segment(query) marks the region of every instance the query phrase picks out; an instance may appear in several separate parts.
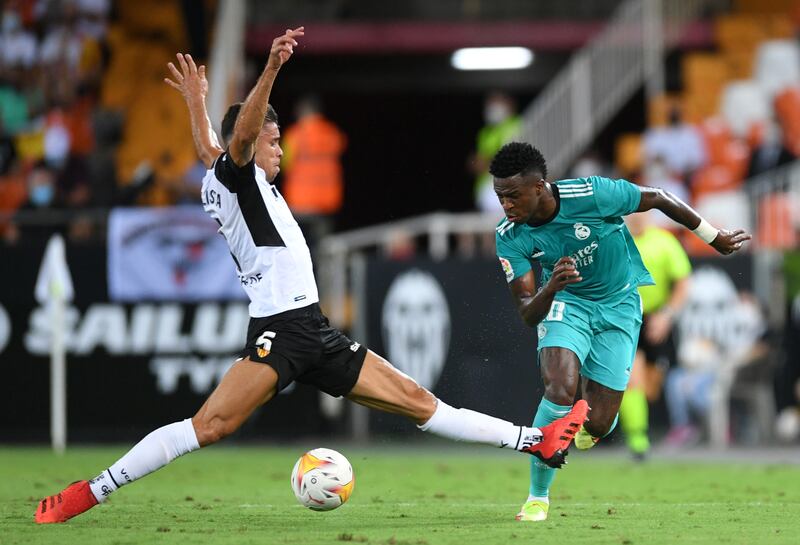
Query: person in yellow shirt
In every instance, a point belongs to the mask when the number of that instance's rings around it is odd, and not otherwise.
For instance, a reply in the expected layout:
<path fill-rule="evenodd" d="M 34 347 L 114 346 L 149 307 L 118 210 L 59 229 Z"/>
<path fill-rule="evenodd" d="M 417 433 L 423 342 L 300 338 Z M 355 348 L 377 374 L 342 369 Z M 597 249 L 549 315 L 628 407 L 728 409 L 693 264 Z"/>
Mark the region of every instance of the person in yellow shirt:
<path fill-rule="evenodd" d="M 620 407 L 621 426 L 626 436 L 626 442 L 635 459 L 643 460 L 649 450 L 648 423 L 649 417 L 648 400 L 657 399 L 660 383 L 657 379 L 675 358 L 675 344 L 673 336 L 673 325 L 687 298 L 691 265 L 685 251 L 675 236 L 668 231 L 654 225 L 649 212 L 627 215 L 626 222 L 644 263 L 655 281 L 655 285 L 639 287 L 642 303 L 643 321 L 636 354 L 629 382 Z"/>

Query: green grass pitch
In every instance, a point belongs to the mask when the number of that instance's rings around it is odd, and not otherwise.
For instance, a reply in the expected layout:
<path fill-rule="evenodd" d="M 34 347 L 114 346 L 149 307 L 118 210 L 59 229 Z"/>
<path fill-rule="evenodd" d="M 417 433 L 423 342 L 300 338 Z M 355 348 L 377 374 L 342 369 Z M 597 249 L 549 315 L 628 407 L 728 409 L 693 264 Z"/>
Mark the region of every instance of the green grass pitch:
<path fill-rule="evenodd" d="M 550 517 L 546 522 L 521 524 L 513 518 L 527 491 L 528 459 L 514 453 L 483 448 L 445 446 L 364 448 L 334 444 L 353 464 L 357 482 L 352 498 L 343 508 L 327 513 L 312 512 L 297 505 L 288 482 L 293 463 L 306 448 L 329 445 L 310 444 L 292 448 L 220 446 L 186 456 L 166 468 L 116 493 L 107 503 L 63 525 L 35 526 L 32 517 L 38 498 L 56 492 L 71 481 L 95 475 L 121 455 L 127 447 L 75 448 L 60 458 L 43 448 L 0 448 L 0 542 L 4 544 L 195 544 L 312 544 L 349 542 L 394 545 L 554 543 L 575 544 L 800 544 L 800 465 L 777 465 L 652 461 L 639 465 L 602 453 L 572 453 L 570 465 L 559 472 L 553 491 Z"/>

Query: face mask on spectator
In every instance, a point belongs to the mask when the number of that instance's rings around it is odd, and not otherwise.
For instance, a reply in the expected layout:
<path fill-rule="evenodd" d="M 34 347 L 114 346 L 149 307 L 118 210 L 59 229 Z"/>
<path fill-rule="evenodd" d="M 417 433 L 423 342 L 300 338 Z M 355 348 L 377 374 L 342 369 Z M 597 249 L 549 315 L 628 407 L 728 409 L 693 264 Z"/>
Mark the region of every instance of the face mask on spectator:
<path fill-rule="evenodd" d="M 508 106 L 503 103 L 497 102 L 487 104 L 484 113 L 485 123 L 492 125 L 497 124 L 502 122 L 509 118 L 512 114 Z"/>
<path fill-rule="evenodd" d="M 48 206 L 52 202 L 54 194 L 54 189 L 52 185 L 46 184 L 38 185 L 32 188 L 30 194 L 30 202 L 37 207 L 41 207 Z"/>

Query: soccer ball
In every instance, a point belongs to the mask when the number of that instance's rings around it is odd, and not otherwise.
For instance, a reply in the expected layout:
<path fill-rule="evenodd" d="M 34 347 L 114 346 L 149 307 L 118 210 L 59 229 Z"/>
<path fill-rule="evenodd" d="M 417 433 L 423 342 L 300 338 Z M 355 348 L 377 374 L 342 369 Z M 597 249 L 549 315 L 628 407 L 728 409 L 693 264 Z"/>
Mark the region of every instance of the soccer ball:
<path fill-rule="evenodd" d="M 327 511 L 335 509 L 343 504 L 349 499 L 354 487 L 354 476 L 352 467 L 347 458 L 335 450 L 324 448 L 318 448 L 309 451 L 299 458 L 295 465 L 291 475 L 291 483 L 292 489 L 299 503 L 310 509 L 318 511 Z"/>

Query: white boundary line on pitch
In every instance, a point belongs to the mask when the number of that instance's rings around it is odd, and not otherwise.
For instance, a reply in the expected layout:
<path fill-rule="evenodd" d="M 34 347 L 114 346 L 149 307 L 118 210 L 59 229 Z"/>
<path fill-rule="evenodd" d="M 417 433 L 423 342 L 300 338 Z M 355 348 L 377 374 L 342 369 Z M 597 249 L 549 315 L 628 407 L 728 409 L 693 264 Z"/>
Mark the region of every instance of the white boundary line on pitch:
<path fill-rule="evenodd" d="M 556 507 L 596 507 L 600 508 L 613 507 L 634 507 L 657 506 L 682 507 L 721 507 L 726 506 L 743 507 L 782 507 L 797 506 L 800 502 L 791 503 L 783 502 L 684 502 L 677 503 L 667 502 L 567 502 L 561 503 L 556 500 L 554 503 Z M 515 507 L 521 503 L 459 503 L 447 502 L 448 507 L 502 508 Z M 428 507 L 432 502 L 398 502 L 384 505 L 395 507 Z M 286 504 L 239 504 L 238 508 L 286 508 Z M 374 508 L 380 504 L 371 503 L 363 503 L 347 504 L 352 508 Z M 303 508 L 301 505 L 294 505 L 289 507 Z"/>

